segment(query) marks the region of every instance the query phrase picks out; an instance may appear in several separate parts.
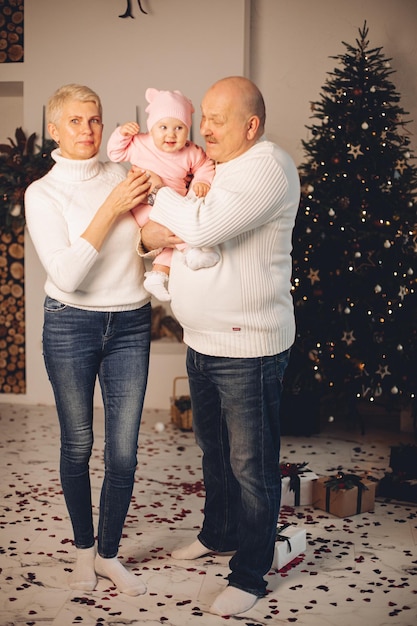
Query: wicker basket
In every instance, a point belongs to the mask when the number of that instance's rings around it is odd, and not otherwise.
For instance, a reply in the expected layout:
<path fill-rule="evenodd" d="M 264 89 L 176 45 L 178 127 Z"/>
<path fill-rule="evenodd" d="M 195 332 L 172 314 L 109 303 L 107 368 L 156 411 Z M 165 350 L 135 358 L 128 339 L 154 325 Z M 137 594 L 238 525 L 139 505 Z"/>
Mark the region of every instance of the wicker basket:
<path fill-rule="evenodd" d="M 179 381 L 186 381 L 189 379 L 185 376 L 175 377 L 173 381 L 173 392 L 171 400 L 171 421 L 182 430 L 187 431 L 192 431 L 192 416 L 190 395 L 179 395 L 178 393 Z"/>

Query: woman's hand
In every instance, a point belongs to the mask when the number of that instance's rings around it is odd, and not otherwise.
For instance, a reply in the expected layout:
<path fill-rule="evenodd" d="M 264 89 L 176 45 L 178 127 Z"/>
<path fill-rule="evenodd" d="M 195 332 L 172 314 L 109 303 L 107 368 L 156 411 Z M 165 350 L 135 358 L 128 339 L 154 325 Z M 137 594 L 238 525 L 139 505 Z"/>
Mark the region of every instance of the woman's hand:
<path fill-rule="evenodd" d="M 103 205 L 114 211 L 116 216 L 126 212 L 130 210 L 139 204 L 147 202 L 147 197 L 150 191 L 151 185 L 150 174 L 138 168 L 132 167 L 129 171 L 125 179 L 114 188 Z"/>
<path fill-rule="evenodd" d="M 96 250 L 100 250 L 107 236 L 118 216 L 122 215 L 141 203 L 146 203 L 150 188 L 149 174 L 138 168 L 132 168 L 128 173 L 125 179 L 116 186 L 110 193 L 104 202 L 99 208 L 89 225 L 81 236 L 89 242 Z"/>
<path fill-rule="evenodd" d="M 150 189 L 150 193 L 155 187 L 161 188 L 160 187 L 164 186 L 164 184 L 160 176 L 154 172 L 150 170 L 147 170 L 147 174 L 149 175 L 149 180 L 151 185 Z"/>

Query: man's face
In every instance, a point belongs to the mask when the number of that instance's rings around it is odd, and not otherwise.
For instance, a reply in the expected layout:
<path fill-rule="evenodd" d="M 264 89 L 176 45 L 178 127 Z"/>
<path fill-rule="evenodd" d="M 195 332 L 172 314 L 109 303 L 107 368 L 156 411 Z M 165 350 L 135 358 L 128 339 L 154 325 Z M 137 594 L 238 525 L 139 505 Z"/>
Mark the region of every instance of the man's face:
<path fill-rule="evenodd" d="M 201 107 L 202 115 L 200 126 L 201 135 L 205 138 L 207 155 L 217 163 L 230 161 L 248 150 L 252 144 L 248 137 L 248 119 L 245 115 L 241 104 L 236 98 L 232 88 L 227 85 L 214 85 L 204 96 Z"/>

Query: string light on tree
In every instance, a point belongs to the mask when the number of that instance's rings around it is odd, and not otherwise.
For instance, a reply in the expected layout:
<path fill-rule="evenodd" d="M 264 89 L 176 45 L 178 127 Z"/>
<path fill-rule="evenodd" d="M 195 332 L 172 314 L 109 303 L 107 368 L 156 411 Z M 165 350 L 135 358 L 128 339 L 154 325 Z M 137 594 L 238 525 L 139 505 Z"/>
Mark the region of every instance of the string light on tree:
<path fill-rule="evenodd" d="M 293 274 L 297 335 L 285 383 L 288 389 L 296 384 L 337 397 L 344 395 L 354 400 L 407 402 L 413 400 L 417 383 L 417 333 L 415 312 L 417 308 L 416 281 L 414 275 L 417 259 L 416 199 L 417 173 L 410 135 L 407 130 L 408 115 L 401 106 L 400 97 L 391 80 L 394 70 L 380 47 L 371 46 L 366 21 L 353 44 L 343 43 L 346 51 L 334 57 L 339 66 L 329 74 L 321 90 L 322 100 L 311 103 L 312 121 L 308 127 L 309 137 L 303 143 L 305 158 L 300 168 L 302 188 L 301 201 L 293 237 Z M 318 363 L 307 356 L 319 345 Z"/>

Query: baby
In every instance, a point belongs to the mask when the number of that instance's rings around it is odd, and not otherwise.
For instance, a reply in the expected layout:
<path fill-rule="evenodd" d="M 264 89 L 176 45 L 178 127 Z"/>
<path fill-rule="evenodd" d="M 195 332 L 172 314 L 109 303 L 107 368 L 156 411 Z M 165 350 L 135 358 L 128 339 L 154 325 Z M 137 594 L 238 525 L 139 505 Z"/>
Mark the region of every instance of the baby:
<path fill-rule="evenodd" d="M 140 126 L 135 122 L 128 122 L 116 128 L 109 140 L 107 148 L 108 156 L 112 161 L 127 162 L 158 174 L 164 183 L 185 197 L 191 174 L 192 178 L 191 188 L 197 197 L 205 197 L 209 190 L 214 173 L 214 162 L 206 156 L 203 149 L 189 140 L 188 135 L 192 123 L 193 103 L 179 91 L 161 91 L 149 87 L 144 95 L 149 104 L 146 109 L 148 133 L 140 133 Z M 170 301 L 170 295 L 165 285 L 168 280 L 173 249 L 166 248 L 155 257 L 151 271 L 145 273 L 144 287 L 160 301 Z M 203 249 L 192 248 L 184 244 L 179 249 L 183 250 L 185 263 L 194 270 L 215 265 L 219 259 L 219 255 L 215 250 L 207 248 Z M 143 226 L 148 219 L 151 208 L 150 204 L 141 204 L 131 211 L 139 225 Z M 149 198 L 152 202 L 152 193 Z"/>

